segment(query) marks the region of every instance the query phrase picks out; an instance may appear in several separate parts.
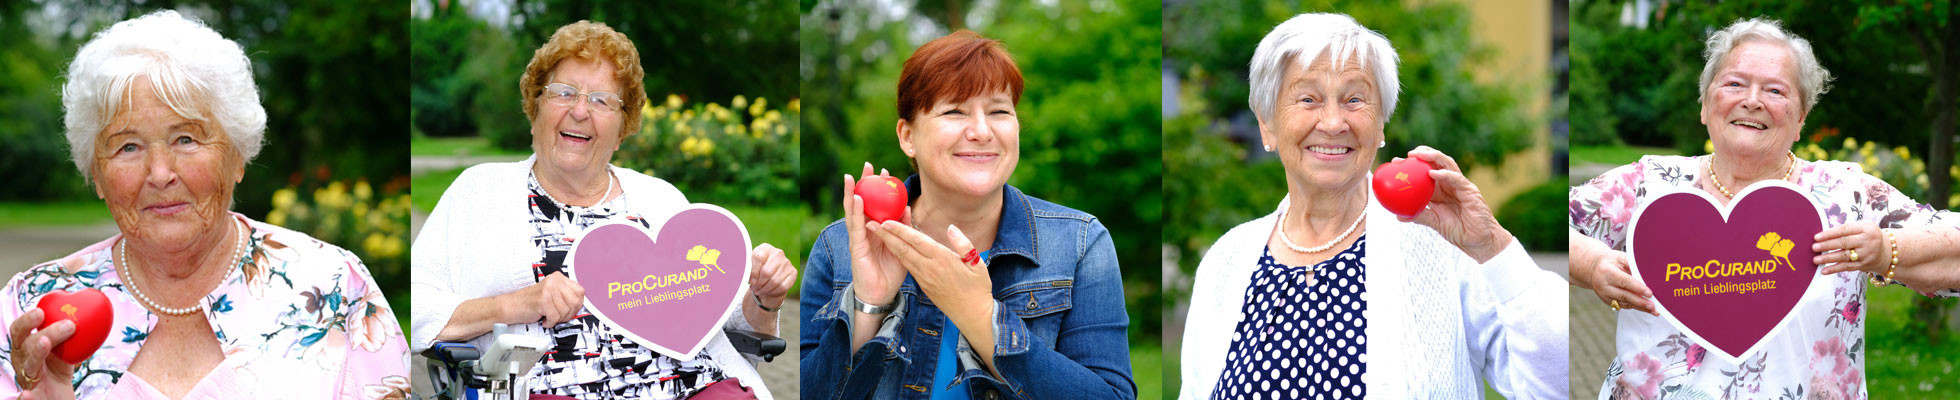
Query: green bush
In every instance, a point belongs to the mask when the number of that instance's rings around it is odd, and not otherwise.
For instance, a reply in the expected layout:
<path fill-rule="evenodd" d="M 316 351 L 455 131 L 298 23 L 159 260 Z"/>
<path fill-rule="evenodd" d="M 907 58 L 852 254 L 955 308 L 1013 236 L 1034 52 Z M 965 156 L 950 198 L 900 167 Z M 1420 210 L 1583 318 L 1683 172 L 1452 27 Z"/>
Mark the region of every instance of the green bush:
<path fill-rule="evenodd" d="M 1507 230 L 1528 250 L 1546 252 L 1563 252 L 1567 242 L 1567 215 L 1561 211 L 1567 208 L 1567 194 L 1566 177 L 1558 176 L 1513 197 L 1497 211 L 1496 219 Z"/>
<path fill-rule="evenodd" d="M 338 180 L 307 185 L 290 185 L 276 190 L 271 198 L 272 210 L 266 214 L 265 222 L 307 234 L 317 239 L 343 248 L 357 255 L 383 287 L 384 293 L 395 307 L 407 306 L 407 283 L 410 279 L 408 243 L 411 202 L 410 195 L 404 192 L 406 182 L 391 183 L 379 195 L 365 179 L 351 182 Z"/>
<path fill-rule="evenodd" d="M 752 100 L 740 95 L 734 97 L 727 107 L 715 102 L 689 103 L 677 95 L 670 95 L 657 105 L 650 101 L 636 115 L 643 119 L 641 131 L 625 138 L 612 160 L 618 166 L 641 171 L 673 183 L 695 202 L 731 203 L 759 205 L 789 204 L 797 197 L 795 182 L 797 172 L 800 102 L 793 98 L 780 107 L 761 97 Z"/>

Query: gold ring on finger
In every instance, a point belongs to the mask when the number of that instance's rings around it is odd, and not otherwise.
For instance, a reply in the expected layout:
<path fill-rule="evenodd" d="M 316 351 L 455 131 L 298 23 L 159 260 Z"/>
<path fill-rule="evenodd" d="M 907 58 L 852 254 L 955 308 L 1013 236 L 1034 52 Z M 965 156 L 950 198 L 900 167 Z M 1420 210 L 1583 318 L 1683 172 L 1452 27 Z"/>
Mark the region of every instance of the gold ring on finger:
<path fill-rule="evenodd" d="M 1859 260 L 1858 254 L 1855 249 L 1847 249 L 1849 256 L 1850 262 L 1858 262 Z"/>
<path fill-rule="evenodd" d="M 1611 308 L 1615 311 L 1620 311 L 1622 308 L 1619 303 L 1618 300 L 1611 300 L 1610 305 Z"/>

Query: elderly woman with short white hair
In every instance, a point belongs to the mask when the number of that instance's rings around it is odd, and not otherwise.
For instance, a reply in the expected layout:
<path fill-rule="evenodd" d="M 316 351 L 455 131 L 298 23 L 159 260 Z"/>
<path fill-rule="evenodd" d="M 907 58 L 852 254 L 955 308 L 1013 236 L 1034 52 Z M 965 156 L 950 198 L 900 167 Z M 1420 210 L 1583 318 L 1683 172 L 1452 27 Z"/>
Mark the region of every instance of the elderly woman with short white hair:
<path fill-rule="evenodd" d="M 1700 122 L 1705 125 L 1715 151 L 1707 156 L 1644 156 L 1636 163 L 1616 168 L 1571 189 L 1569 213 L 1572 285 L 1593 290 L 1599 304 L 1617 312 L 1616 353 L 1600 389 L 1600 398 L 1755 398 L 1797 393 L 1817 398 L 1866 398 L 1863 305 L 1868 281 L 1877 287 L 1898 282 L 1925 294 L 1952 297 L 1960 283 L 1950 272 L 1960 260 L 1960 216 L 1917 202 L 1852 162 L 1799 160 L 1791 150 L 1807 117 L 1828 89 L 1831 75 L 1818 61 L 1808 41 L 1784 29 L 1777 21 L 1757 18 L 1738 21 L 1714 33 L 1706 40 L 1705 65 L 1699 77 Z M 1632 276 L 1626 238 L 1633 212 L 1662 193 L 1697 190 L 1726 205 L 1753 183 L 1778 180 L 1804 189 L 1800 191 L 1822 207 L 1825 230 L 1814 237 L 1817 264 L 1828 292 L 1799 300 L 1780 331 L 1761 340 L 1757 353 L 1737 363 L 1714 357 L 1657 314 L 1650 289 Z"/>
<path fill-rule="evenodd" d="M 8 340 L 0 344 L 0 367 L 13 377 L 13 385 L 0 384 L 0 396 L 41 399 L 86 398 L 292 398 L 405 397 L 407 346 L 400 327 L 370 272 L 354 254 L 300 233 L 231 213 L 233 189 L 264 142 L 266 117 L 244 49 L 197 21 L 167 10 L 114 24 L 82 46 L 69 68 L 63 95 L 65 129 L 75 165 L 105 202 L 121 233 L 65 257 L 28 268 L 0 288 L 0 318 L 9 321 Z M 90 356 L 73 365 L 51 351 L 78 333 L 78 323 L 66 320 L 41 328 L 46 315 L 34 304 L 52 292 L 97 289 L 106 296 L 113 313 L 107 340 Z M 111 318 L 108 314 L 80 310 L 79 319 Z"/>
<path fill-rule="evenodd" d="M 1182 399 L 1297 398 L 1473 398 L 1481 395 L 1485 383 L 1507 397 L 1563 398 L 1567 385 L 1566 295 L 1558 275 L 1539 269 L 1516 240 L 1494 218 L 1477 189 L 1448 154 L 1423 146 L 1406 154 L 1434 166 L 1435 196 L 1413 217 L 1401 217 L 1376 204 L 1369 173 L 1399 93 L 1396 52 L 1384 37 L 1343 14 L 1302 14 L 1279 25 L 1260 42 L 1251 62 L 1249 106 L 1258 117 L 1262 144 L 1279 158 L 1286 172 L 1287 194 L 1270 215 L 1233 227 L 1206 252 L 1197 271 L 1182 349 Z"/>

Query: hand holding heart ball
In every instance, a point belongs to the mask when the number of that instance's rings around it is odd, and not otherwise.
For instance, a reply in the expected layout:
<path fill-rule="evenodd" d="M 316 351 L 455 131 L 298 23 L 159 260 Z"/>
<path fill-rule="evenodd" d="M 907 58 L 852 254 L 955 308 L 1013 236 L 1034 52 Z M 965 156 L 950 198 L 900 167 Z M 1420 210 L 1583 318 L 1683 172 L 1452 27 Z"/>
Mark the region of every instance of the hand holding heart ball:
<path fill-rule="evenodd" d="M 1414 222 L 1434 229 L 1447 241 L 1480 263 L 1487 261 L 1509 246 L 1514 239 L 1497 221 L 1476 185 L 1464 176 L 1455 160 L 1446 154 L 1425 145 L 1409 151 L 1407 159 L 1399 158 L 1382 166 L 1373 177 L 1374 194 L 1382 205 L 1406 222 Z"/>
<path fill-rule="evenodd" d="M 1429 203 L 1434 193 L 1435 184 L 1428 172 L 1435 167 L 1426 162 L 1411 158 L 1392 161 L 1384 164 L 1377 169 L 1372 180 L 1374 194 L 1383 207 L 1404 218 L 1412 218 L 1421 212 Z"/>
<path fill-rule="evenodd" d="M 868 176 L 858 182 L 853 193 L 863 199 L 864 214 L 868 220 L 879 222 L 899 220 L 903 218 L 909 197 L 905 184 L 897 178 L 884 175 Z"/>
<path fill-rule="evenodd" d="M 95 289 L 85 289 L 76 292 L 57 291 L 44 295 L 36 305 L 45 315 L 39 329 L 45 329 L 60 321 L 69 320 L 74 321 L 76 331 L 67 339 L 59 344 L 49 353 L 69 364 L 79 364 L 87 359 L 99 349 L 106 338 L 114 318 L 114 308 L 103 293 Z"/>

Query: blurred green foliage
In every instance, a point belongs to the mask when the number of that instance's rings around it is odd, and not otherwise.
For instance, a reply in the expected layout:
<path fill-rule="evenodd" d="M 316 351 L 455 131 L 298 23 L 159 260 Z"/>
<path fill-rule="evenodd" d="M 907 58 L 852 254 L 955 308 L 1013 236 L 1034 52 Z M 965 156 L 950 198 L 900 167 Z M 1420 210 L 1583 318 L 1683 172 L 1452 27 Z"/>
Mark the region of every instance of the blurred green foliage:
<path fill-rule="evenodd" d="M 1022 159 L 1009 183 L 1034 196 L 1093 214 L 1110 229 L 1123 271 L 1133 345 L 1158 344 L 1162 325 L 1160 222 L 1163 211 L 1161 192 L 1161 7 L 1157 2 L 1141 0 L 1040 4 L 1011 1 L 992 3 L 962 1 L 919 2 L 905 12 L 891 12 L 881 2 L 843 0 L 808 3 L 802 23 L 802 76 L 805 105 L 802 168 L 798 184 L 805 203 L 827 223 L 841 216 L 839 193 L 843 173 L 856 174 L 866 161 L 900 176 L 913 174 L 896 140 L 896 86 L 902 64 L 921 44 L 957 29 L 969 29 L 1002 42 L 1014 57 L 1027 83 L 1018 108 Z"/>

